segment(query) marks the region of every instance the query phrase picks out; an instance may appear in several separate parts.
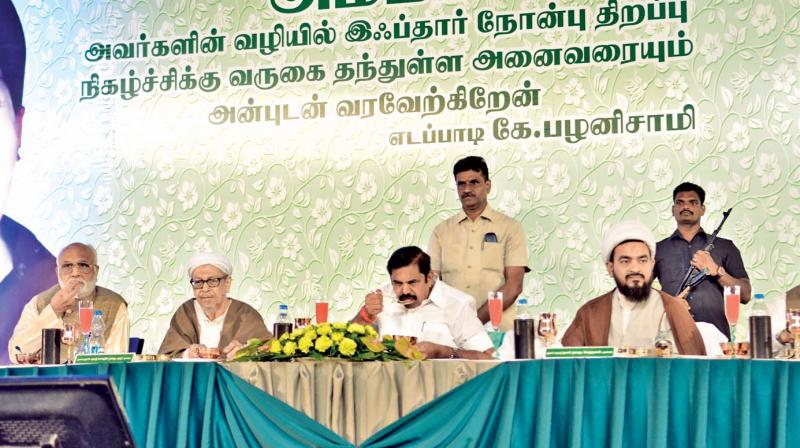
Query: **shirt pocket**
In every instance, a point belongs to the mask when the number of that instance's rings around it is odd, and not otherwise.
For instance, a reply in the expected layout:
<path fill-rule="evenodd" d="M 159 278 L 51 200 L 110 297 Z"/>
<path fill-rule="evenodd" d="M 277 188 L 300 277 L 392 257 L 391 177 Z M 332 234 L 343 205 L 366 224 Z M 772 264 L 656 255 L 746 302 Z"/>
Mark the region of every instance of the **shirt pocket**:
<path fill-rule="evenodd" d="M 424 321 L 420 333 L 420 341 L 426 341 L 448 346 L 452 347 L 456 346 L 454 338 L 449 326 L 445 322 L 429 321 Z"/>
<path fill-rule="evenodd" d="M 503 245 L 498 242 L 483 242 L 483 246 L 481 254 L 481 265 L 484 270 L 497 273 L 502 273 L 504 268 L 504 254 Z"/>

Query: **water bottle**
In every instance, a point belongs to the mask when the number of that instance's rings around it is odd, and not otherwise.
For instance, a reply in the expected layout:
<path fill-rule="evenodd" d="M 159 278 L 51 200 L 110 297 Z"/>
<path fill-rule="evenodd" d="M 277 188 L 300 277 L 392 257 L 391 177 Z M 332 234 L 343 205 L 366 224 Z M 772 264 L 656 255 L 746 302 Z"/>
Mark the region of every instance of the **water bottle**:
<path fill-rule="evenodd" d="M 519 297 L 516 306 L 516 313 L 514 321 L 514 335 L 515 359 L 534 359 L 535 355 L 534 344 L 535 344 L 534 321 L 530 315 L 528 309 L 528 303 L 526 297 Z"/>
<path fill-rule="evenodd" d="M 763 294 L 758 293 L 754 295 L 754 300 L 749 319 L 749 327 L 751 347 L 751 359 L 767 359 L 772 358 L 772 340 L 771 319 L 765 301 Z"/>
<path fill-rule="evenodd" d="M 289 318 L 288 306 L 285 304 L 280 304 L 278 317 L 276 321 L 273 326 L 273 337 L 278 338 L 284 333 L 289 333 L 293 330 L 293 326 L 291 321 Z"/>
<path fill-rule="evenodd" d="M 103 321 L 102 311 L 98 310 L 95 310 L 91 325 L 91 332 L 89 342 L 89 351 L 93 354 L 99 354 L 104 352 L 104 345 L 105 325 Z"/>

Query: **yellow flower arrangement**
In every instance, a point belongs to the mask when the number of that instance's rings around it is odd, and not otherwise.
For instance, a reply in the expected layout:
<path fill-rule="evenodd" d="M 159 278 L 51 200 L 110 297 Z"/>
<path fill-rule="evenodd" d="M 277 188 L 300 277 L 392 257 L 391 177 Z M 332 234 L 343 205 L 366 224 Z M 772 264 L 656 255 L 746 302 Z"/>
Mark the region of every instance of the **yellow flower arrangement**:
<path fill-rule="evenodd" d="M 357 361 L 379 360 L 383 361 L 398 360 L 419 360 L 424 358 L 407 338 L 380 338 L 374 327 L 351 323 L 326 323 L 318 325 L 309 325 L 283 334 L 279 337 L 264 341 L 257 339 L 250 339 L 245 346 L 239 350 L 234 358 L 235 361 L 272 361 L 289 360 L 301 357 L 309 357 L 313 359 L 336 358 Z"/>
<path fill-rule="evenodd" d="M 319 335 L 323 336 L 330 335 L 332 332 L 332 327 L 331 325 L 327 323 L 323 323 L 323 324 L 318 325 L 316 331 Z"/>
<path fill-rule="evenodd" d="M 282 349 L 280 341 L 278 340 L 273 339 L 270 344 L 269 349 L 270 353 L 281 353 Z"/>
<path fill-rule="evenodd" d="M 283 350 L 282 351 L 285 355 L 289 355 L 290 356 L 295 354 L 297 348 L 297 344 L 291 341 L 289 341 L 283 346 Z"/>
<path fill-rule="evenodd" d="M 315 341 L 314 347 L 318 352 L 325 353 L 333 345 L 333 341 L 329 337 L 325 336 L 321 336 Z"/>
<path fill-rule="evenodd" d="M 339 349 L 340 353 L 346 356 L 351 356 L 355 354 L 357 346 L 357 343 L 352 339 L 345 337 L 339 344 Z"/>
<path fill-rule="evenodd" d="M 347 327 L 347 331 L 351 333 L 363 334 L 367 333 L 363 325 L 356 323 L 352 323 Z"/>
<path fill-rule="evenodd" d="M 314 342 L 309 338 L 304 337 L 299 340 L 299 341 L 298 345 L 301 352 L 308 354 L 310 350 L 310 349 L 314 344 Z"/>

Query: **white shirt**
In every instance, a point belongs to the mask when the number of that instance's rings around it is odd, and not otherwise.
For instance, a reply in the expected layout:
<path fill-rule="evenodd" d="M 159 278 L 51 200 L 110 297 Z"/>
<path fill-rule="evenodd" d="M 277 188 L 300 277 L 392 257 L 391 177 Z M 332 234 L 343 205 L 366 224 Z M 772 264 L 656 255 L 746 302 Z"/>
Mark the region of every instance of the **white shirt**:
<path fill-rule="evenodd" d="M 485 351 L 493 347 L 491 340 L 476 314 L 475 301 L 471 296 L 437 280 L 428 298 L 415 308 L 409 309 L 398 302 L 390 287 L 382 289 L 389 292 L 384 294 L 383 311 L 377 315 L 376 326 L 381 335 L 396 335 L 417 337 L 419 341 L 426 341 L 466 350 Z"/>
<path fill-rule="evenodd" d="M 199 344 L 205 345 L 206 347 L 213 348 L 218 347 L 225 318 L 230 307 L 229 303 L 224 313 L 213 320 L 208 318 L 197 301 L 196 299 L 194 302 L 194 307 L 199 325 Z"/>
<path fill-rule="evenodd" d="M 658 333 L 670 331 L 669 324 L 660 294 L 656 290 L 652 290 L 647 300 L 636 302 L 629 300 L 621 294 L 618 289 L 613 292 L 611 321 L 609 328 L 608 345 L 616 347 L 651 347 Z"/>
<path fill-rule="evenodd" d="M 63 328 L 63 320 L 57 316 L 51 305 L 47 305 L 40 314 L 37 309 L 38 294 L 32 298 L 24 307 L 19 320 L 15 327 L 8 346 L 9 358 L 16 364 L 15 346 L 19 346 L 23 353 L 33 353 L 41 350 L 42 329 L 49 328 Z M 104 347 L 106 353 L 127 353 L 129 345 L 128 337 L 129 331 L 129 319 L 127 306 L 120 306 L 117 312 Z"/>

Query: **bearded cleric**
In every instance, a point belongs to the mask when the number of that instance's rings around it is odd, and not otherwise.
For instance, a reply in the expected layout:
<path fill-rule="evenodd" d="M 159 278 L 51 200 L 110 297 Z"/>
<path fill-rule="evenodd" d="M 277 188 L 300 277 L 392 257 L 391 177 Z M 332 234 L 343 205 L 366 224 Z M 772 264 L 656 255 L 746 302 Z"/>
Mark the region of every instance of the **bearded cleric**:
<path fill-rule="evenodd" d="M 652 289 L 654 261 L 656 244 L 653 234 L 642 224 L 632 221 L 623 221 L 611 227 L 602 240 L 602 253 L 609 275 L 614 278 L 616 285 L 615 289 L 584 304 L 578 311 L 574 320 L 562 338 L 562 345 L 570 346 L 652 347 L 658 331 L 671 331 L 678 353 L 688 355 L 705 355 L 705 348 L 700 334 L 685 304 L 681 301 L 661 291 Z"/>

